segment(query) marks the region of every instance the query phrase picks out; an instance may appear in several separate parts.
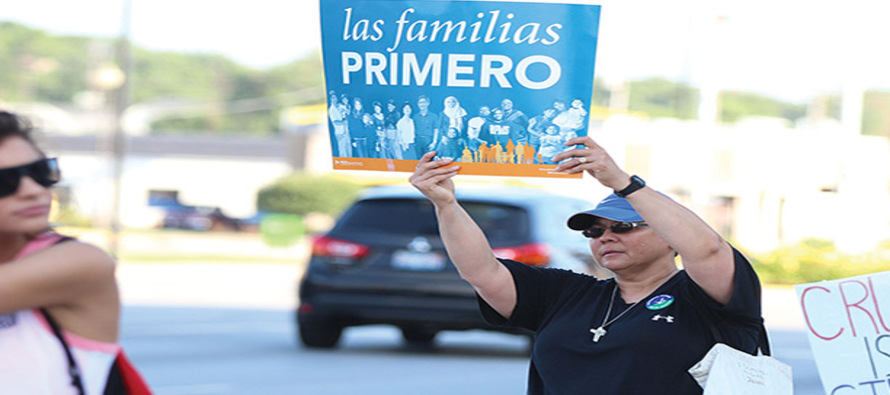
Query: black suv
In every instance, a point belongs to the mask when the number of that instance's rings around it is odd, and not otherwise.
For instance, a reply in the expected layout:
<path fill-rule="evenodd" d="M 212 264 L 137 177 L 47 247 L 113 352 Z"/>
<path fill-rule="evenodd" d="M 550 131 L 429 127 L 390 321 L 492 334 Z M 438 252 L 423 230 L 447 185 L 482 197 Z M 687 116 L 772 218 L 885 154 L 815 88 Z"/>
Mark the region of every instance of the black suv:
<path fill-rule="evenodd" d="M 410 185 L 372 187 L 344 213 L 330 231 L 314 240 L 311 259 L 300 284 L 297 317 L 300 338 L 305 347 L 330 348 L 337 344 L 345 327 L 373 324 L 397 325 L 407 343 L 430 344 L 438 331 L 475 329 L 506 330 L 488 325 L 481 318 L 473 288 L 461 279 L 448 258 L 438 234 L 437 222 L 432 204 Z M 456 191 L 459 201 L 485 232 L 497 256 L 533 265 L 564 268 L 581 272 L 592 272 L 593 263 L 586 238 L 566 228 L 566 220 L 570 215 L 594 206 L 590 202 L 531 188 L 463 186 Z"/>

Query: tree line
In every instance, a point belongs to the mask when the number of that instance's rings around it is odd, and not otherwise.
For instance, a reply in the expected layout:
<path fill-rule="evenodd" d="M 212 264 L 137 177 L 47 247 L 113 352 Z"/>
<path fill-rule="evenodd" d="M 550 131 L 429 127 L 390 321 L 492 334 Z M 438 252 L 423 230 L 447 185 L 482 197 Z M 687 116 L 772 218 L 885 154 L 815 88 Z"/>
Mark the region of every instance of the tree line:
<path fill-rule="evenodd" d="M 151 126 L 155 133 L 200 132 L 273 134 L 278 132 L 281 110 L 293 106 L 325 103 L 321 54 L 313 53 L 289 63 L 260 70 L 244 66 L 222 55 L 155 51 L 133 46 L 131 86 L 133 103 L 159 102 L 178 103 L 184 110 L 157 119 Z M 64 107 L 83 105 L 84 93 L 98 90 L 90 75 L 115 61 L 115 39 L 75 36 L 58 36 L 14 22 L 0 22 L 0 102 L 48 102 Z M 840 114 L 839 95 L 816 98 L 813 103 L 793 103 L 750 92 L 723 91 L 720 95 L 720 118 L 722 122 L 734 122 L 746 117 L 759 116 L 781 118 L 793 123 L 807 116 L 818 103 L 819 116 L 838 119 Z M 691 85 L 662 78 L 649 78 L 629 82 L 626 111 L 644 116 L 692 119 L 697 117 L 698 90 Z M 890 137 L 890 116 L 886 110 L 890 102 L 890 92 L 871 90 L 864 97 L 863 133 Z M 591 103 L 595 107 L 608 108 L 611 89 L 596 78 Z"/>

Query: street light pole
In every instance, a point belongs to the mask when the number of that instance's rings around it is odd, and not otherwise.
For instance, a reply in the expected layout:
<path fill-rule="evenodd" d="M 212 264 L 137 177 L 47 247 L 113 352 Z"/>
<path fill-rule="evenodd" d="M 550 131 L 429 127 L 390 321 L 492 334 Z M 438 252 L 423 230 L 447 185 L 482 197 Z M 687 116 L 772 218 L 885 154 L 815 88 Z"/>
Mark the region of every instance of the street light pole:
<path fill-rule="evenodd" d="M 114 104 L 114 129 L 112 135 L 112 195 L 109 249 L 112 256 L 118 256 L 119 251 L 121 224 L 120 218 L 121 194 L 121 187 L 126 146 L 126 136 L 123 126 L 123 116 L 131 101 L 132 68 L 130 30 L 131 22 L 131 0 L 123 0 L 122 7 L 121 31 L 117 46 L 116 55 L 118 64 L 124 76 L 121 86 L 117 89 Z"/>

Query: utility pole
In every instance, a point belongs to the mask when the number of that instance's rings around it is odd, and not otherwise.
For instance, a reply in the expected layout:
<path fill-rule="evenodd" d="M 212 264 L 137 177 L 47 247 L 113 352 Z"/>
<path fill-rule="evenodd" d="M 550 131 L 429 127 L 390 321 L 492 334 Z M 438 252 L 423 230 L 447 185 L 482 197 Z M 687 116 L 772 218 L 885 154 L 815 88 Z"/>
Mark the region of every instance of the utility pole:
<path fill-rule="evenodd" d="M 713 9 L 708 8 L 702 21 L 702 41 L 698 49 L 699 99 L 697 113 L 697 117 L 700 121 L 709 125 L 716 125 L 720 122 L 721 104 L 721 76 L 722 70 L 721 65 L 722 61 L 721 57 L 722 47 L 723 25 L 728 18 L 723 12 L 720 4 L 716 4 Z"/>
<path fill-rule="evenodd" d="M 865 88 L 863 88 L 863 84 L 859 83 L 857 76 L 847 77 L 847 83 L 843 86 L 841 104 L 841 122 L 844 133 L 853 136 L 862 135 L 862 121 L 863 117 Z"/>
<path fill-rule="evenodd" d="M 122 83 L 116 92 L 114 104 L 114 128 L 112 134 L 112 194 L 109 249 L 111 254 L 116 257 L 119 255 L 119 250 L 121 226 L 120 216 L 121 196 L 121 187 L 126 146 L 126 136 L 123 126 L 123 117 L 131 101 L 132 64 L 130 31 L 131 23 L 131 0 L 122 0 L 121 34 L 118 40 L 116 54 L 118 66 L 123 73 L 124 78 Z"/>

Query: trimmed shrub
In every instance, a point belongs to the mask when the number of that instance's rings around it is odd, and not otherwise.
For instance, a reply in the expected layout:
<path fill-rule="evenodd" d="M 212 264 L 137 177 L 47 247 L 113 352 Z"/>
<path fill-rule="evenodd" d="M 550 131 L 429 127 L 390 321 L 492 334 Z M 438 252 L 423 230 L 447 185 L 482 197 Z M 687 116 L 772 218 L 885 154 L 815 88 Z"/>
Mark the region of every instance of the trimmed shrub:
<path fill-rule="evenodd" d="M 319 176 L 300 173 L 294 173 L 276 180 L 273 184 L 261 189 L 257 196 L 257 206 L 260 211 L 273 213 L 294 214 L 303 217 L 311 213 L 318 213 L 335 216 L 347 207 L 364 187 L 353 182 L 330 176 Z"/>
<path fill-rule="evenodd" d="M 788 284 L 796 284 L 838 279 L 890 270 L 890 245 L 883 245 L 871 252 L 860 254 L 847 254 L 838 251 L 830 241 L 815 239 L 807 239 L 796 245 L 780 248 L 768 253 L 762 254 L 746 253 L 763 283 Z"/>

